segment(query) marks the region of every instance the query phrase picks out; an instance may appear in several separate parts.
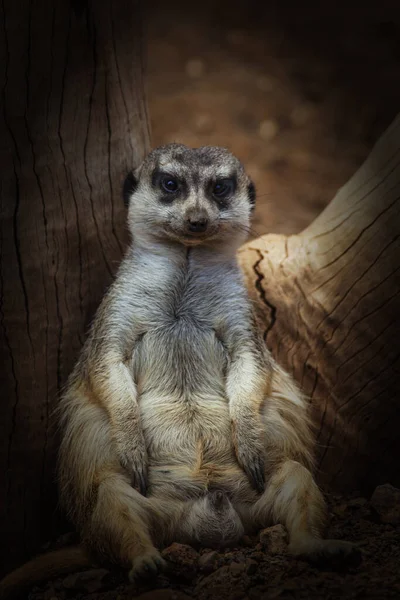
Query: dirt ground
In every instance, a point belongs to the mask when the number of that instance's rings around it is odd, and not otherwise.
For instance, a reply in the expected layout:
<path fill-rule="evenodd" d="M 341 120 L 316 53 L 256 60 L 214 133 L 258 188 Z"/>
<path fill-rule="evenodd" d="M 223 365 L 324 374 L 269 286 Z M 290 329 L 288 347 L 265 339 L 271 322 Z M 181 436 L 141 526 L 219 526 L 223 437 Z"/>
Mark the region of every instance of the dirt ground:
<path fill-rule="evenodd" d="M 288 555 L 286 537 L 282 527 L 278 526 L 265 530 L 255 539 L 246 538 L 241 546 L 221 552 L 205 549 L 199 551 L 176 543 L 164 550 L 163 554 L 167 561 L 168 567 L 165 573 L 138 584 L 126 584 L 126 574 L 99 568 L 66 576 L 33 591 L 28 600 L 127 600 L 133 598 L 144 600 L 254 600 L 262 599 L 303 600 L 322 600 L 353 599 L 378 600 L 400 598 L 400 510 L 391 518 L 380 514 L 372 503 L 361 497 L 344 498 L 332 495 L 329 499 L 331 521 L 328 536 L 357 543 L 362 553 L 362 563 L 348 568 L 318 567 L 311 566 L 306 562 Z"/>
<path fill-rule="evenodd" d="M 211 144 L 227 146 L 242 160 L 255 182 L 259 194 L 254 223 L 254 235 L 270 232 L 295 233 L 307 226 L 363 161 L 378 136 L 392 120 L 400 105 L 400 28 L 392 4 L 379 2 L 361 8 L 340 1 L 328 10 L 325 3 L 221 2 L 206 0 L 198 5 L 174 1 L 170 2 L 147 2 L 148 74 L 148 98 L 154 146 L 176 140 L 194 146 Z M 29 594 L 30 600 L 59 600 L 76 599 L 123 600 L 140 596 L 143 600 L 228 599 L 369 599 L 400 598 L 400 524 L 383 522 L 367 499 L 352 497 L 330 496 L 331 536 L 356 542 L 362 550 L 363 564 L 342 571 L 318 569 L 287 555 L 283 533 L 279 528 L 270 534 L 277 537 L 277 546 L 255 539 L 236 549 L 220 553 L 177 546 L 168 549 L 169 571 L 148 583 L 127 586 L 123 574 L 99 569 L 62 578 Z"/>

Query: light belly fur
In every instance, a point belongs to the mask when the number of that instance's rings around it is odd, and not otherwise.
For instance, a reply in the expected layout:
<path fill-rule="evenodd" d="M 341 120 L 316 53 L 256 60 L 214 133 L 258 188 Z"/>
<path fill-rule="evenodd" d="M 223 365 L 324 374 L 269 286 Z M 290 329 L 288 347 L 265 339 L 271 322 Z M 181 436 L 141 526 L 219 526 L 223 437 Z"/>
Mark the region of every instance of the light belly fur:
<path fill-rule="evenodd" d="M 226 488 L 231 486 L 233 481 L 244 480 L 247 487 L 246 476 L 236 462 L 232 440 L 228 401 L 225 392 L 225 372 L 228 360 L 226 351 L 211 328 L 200 330 L 190 320 L 183 323 L 172 323 L 148 332 L 137 347 L 134 363 L 136 367 L 135 378 L 138 384 L 140 414 L 149 458 L 149 481 L 153 494 L 163 488 L 163 494 L 173 495 L 173 490 L 184 487 L 190 495 L 196 495 L 214 487 Z"/>

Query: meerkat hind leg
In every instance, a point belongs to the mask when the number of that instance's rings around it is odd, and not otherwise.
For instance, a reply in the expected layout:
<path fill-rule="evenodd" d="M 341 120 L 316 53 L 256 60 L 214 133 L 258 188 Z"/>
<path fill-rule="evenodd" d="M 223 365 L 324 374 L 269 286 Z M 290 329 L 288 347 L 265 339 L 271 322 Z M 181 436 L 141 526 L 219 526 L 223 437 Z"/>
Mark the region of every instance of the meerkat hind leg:
<path fill-rule="evenodd" d="M 131 566 L 129 573 L 129 578 L 132 582 L 138 578 L 148 576 L 156 573 L 165 568 L 165 562 L 160 553 L 154 545 L 149 532 L 150 513 L 147 499 L 129 485 L 126 478 L 118 473 L 110 473 L 99 483 L 96 505 L 92 517 L 91 526 L 87 536 L 90 546 L 90 538 L 96 539 L 99 532 L 108 539 L 113 541 L 114 553 L 123 563 Z"/>
<path fill-rule="evenodd" d="M 327 519 L 327 508 L 322 494 L 315 482 L 309 470 L 297 461 L 287 460 L 280 465 L 268 482 L 265 491 L 253 507 L 253 515 L 261 526 L 272 520 L 276 523 L 282 523 L 287 529 L 289 536 L 289 552 L 294 555 L 302 557 L 319 566 L 334 566 L 359 564 L 361 557 L 359 549 L 351 543 L 339 540 L 324 539 L 323 534 Z"/>

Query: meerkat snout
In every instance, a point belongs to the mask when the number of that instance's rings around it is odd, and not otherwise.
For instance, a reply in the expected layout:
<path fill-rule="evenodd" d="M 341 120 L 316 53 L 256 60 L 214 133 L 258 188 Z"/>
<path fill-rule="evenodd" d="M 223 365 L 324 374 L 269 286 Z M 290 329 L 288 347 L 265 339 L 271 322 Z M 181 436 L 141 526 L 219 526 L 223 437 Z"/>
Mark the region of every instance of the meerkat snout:
<path fill-rule="evenodd" d="M 186 220 L 186 226 L 189 233 L 194 234 L 201 234 L 205 233 L 208 227 L 208 218 L 201 213 L 192 213 Z"/>

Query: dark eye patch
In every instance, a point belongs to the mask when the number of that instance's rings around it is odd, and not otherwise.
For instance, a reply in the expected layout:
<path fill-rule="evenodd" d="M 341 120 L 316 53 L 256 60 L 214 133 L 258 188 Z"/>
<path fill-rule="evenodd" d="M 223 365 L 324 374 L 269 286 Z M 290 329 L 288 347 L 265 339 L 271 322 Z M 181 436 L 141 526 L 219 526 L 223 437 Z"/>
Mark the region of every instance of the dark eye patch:
<path fill-rule="evenodd" d="M 237 183 L 236 177 L 233 174 L 232 176 L 223 178 L 218 178 L 213 180 L 209 182 L 208 187 L 208 195 L 222 208 L 227 207 L 230 199 L 236 191 Z"/>
<path fill-rule="evenodd" d="M 152 176 L 152 185 L 160 192 L 159 201 L 167 204 L 172 202 L 177 198 L 182 196 L 187 190 L 186 184 L 183 180 L 176 176 L 158 169 L 154 169 Z"/>

